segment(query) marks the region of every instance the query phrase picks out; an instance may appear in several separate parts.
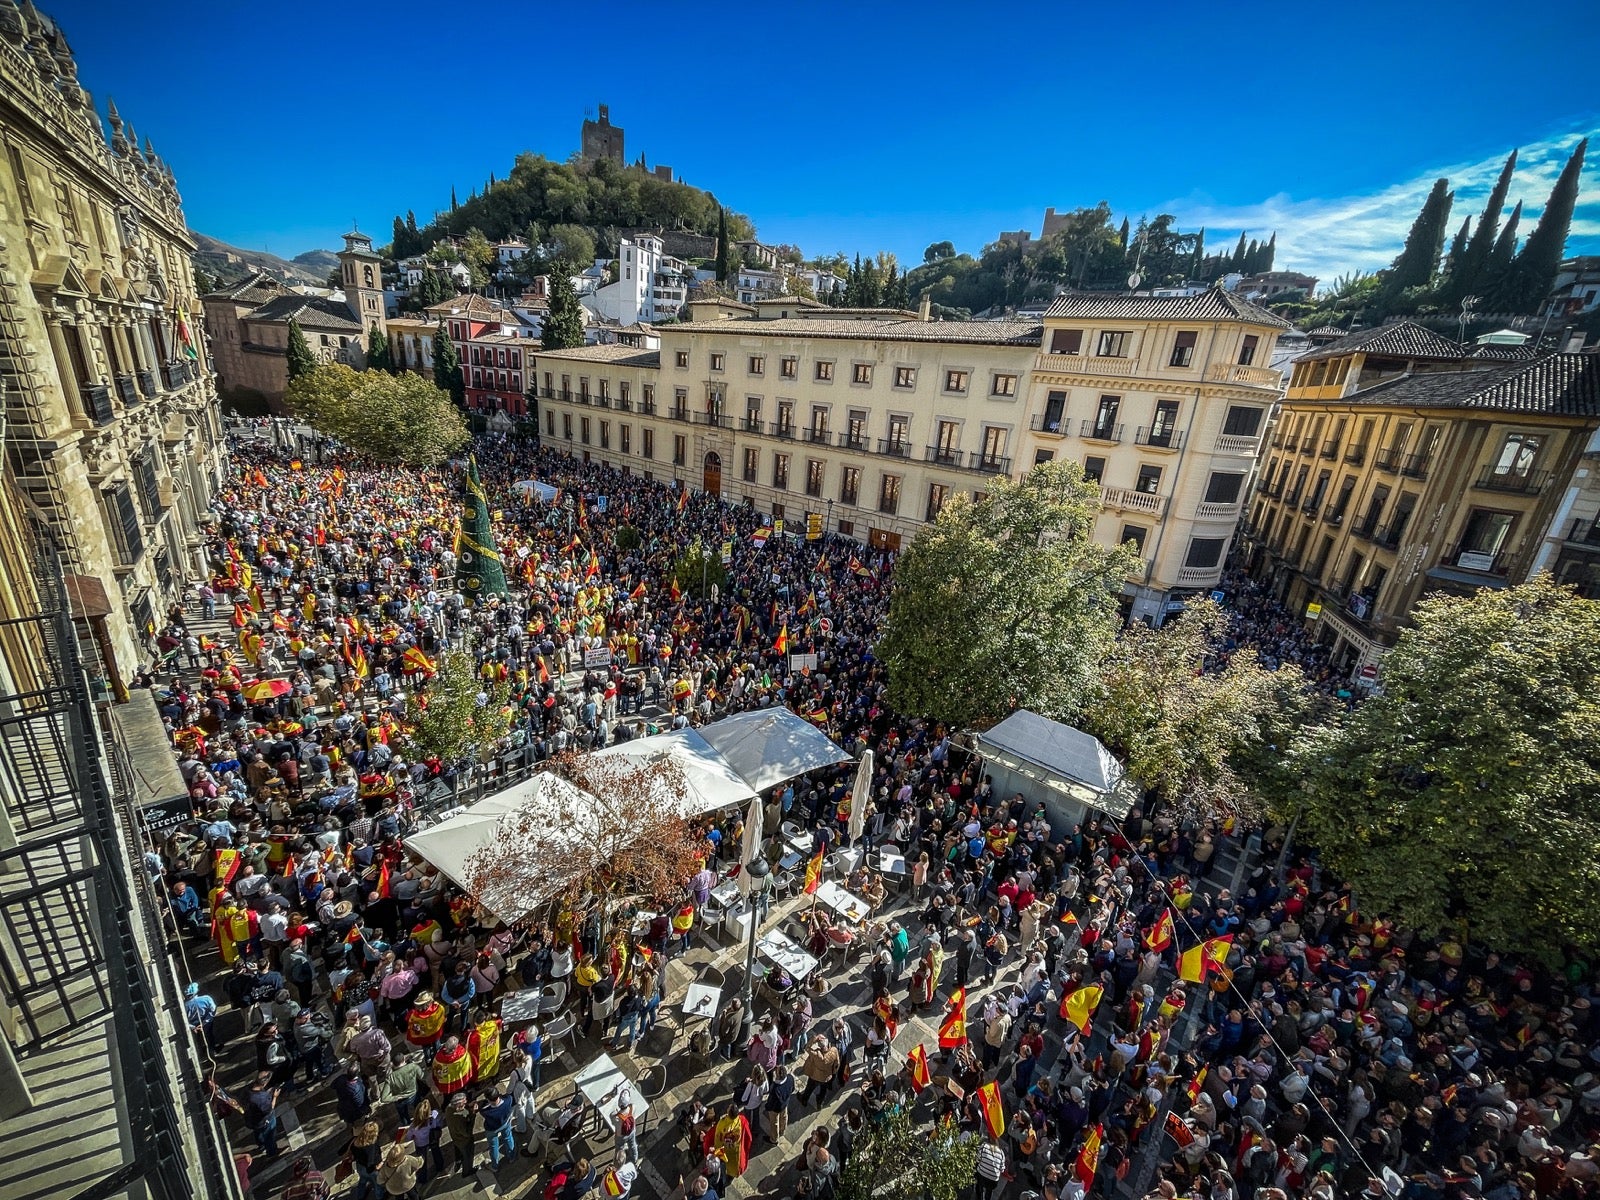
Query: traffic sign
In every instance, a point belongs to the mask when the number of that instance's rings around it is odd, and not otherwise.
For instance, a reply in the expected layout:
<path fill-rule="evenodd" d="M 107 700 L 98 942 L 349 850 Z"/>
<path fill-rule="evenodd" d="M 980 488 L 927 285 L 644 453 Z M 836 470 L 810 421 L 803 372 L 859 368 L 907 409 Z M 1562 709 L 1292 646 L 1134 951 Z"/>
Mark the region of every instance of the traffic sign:
<path fill-rule="evenodd" d="M 820 632 L 825 635 L 831 634 L 832 628 L 831 618 L 823 617 L 818 620 L 817 625 Z"/>
<path fill-rule="evenodd" d="M 733 547 L 731 541 L 725 541 L 721 544 L 720 555 L 720 561 L 723 566 L 727 566 L 731 564 Z"/>

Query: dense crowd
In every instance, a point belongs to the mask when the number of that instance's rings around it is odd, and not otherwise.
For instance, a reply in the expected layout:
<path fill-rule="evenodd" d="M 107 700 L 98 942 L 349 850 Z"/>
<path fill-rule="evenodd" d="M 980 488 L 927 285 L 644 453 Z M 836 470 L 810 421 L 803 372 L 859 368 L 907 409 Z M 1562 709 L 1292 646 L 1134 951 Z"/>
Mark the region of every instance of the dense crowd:
<path fill-rule="evenodd" d="M 756 512 L 501 440 L 476 446 L 511 594 L 471 606 L 454 589 L 459 482 L 451 476 L 300 462 L 266 451 L 238 452 L 210 549 L 215 575 L 159 632 L 153 687 L 195 810 L 148 858 L 197 968 L 187 1010 L 202 1051 L 217 1065 L 210 1101 L 240 1131 L 242 1176 L 280 1154 L 283 1099 L 306 1088 L 337 1112 L 339 1136 L 291 1163 L 284 1196 L 315 1200 L 335 1174 L 354 1174 L 361 1197 L 417 1195 L 447 1173 L 524 1158 L 549 1200 L 644 1193 L 629 1091 L 615 1097 L 614 1148 L 596 1154 L 585 1105 L 552 1080 L 552 1024 L 502 1023 L 499 1000 L 520 986 L 560 987 L 584 1045 L 635 1049 L 679 996 L 668 978 L 673 959 L 702 952 L 709 893 L 737 860 L 740 813 L 707 827 L 703 867 L 651 906 L 662 916 L 605 942 L 597 913 L 565 901 L 513 929 L 495 921 L 403 847 L 418 787 L 463 771 L 463 763 L 407 760 L 403 696 L 426 695 L 441 652 L 468 644 L 483 678 L 507 683 L 514 717 L 504 742 L 540 758 L 757 706 L 787 704 L 877 764 L 869 796 L 852 795 L 850 767 L 797 780 L 769 797 L 766 827 L 805 826 L 825 850 L 849 843 L 852 807 L 864 805 L 862 844 L 904 852 L 903 876 L 856 865 L 838 879 L 872 908 L 862 922 L 832 922 L 808 906 L 799 934 L 825 965 L 803 983 L 775 972 L 753 1023 L 730 1001 L 688 1048 L 744 1064 L 669 1118 L 682 1159 L 659 1172 L 685 1196 L 836 1194 L 879 1127 L 899 1113 L 972 1142 L 977 1194 L 1080 1197 L 1136 1187 L 1215 1200 L 1403 1194 L 1415 1200 L 1588 1195 L 1595 1172 L 1596 1034 L 1588 963 L 1553 972 L 1467 944 L 1422 941 L 1367 912 L 1311 862 L 1246 866 L 1236 892 L 1217 866 L 1245 849 L 1242 828 L 1130 816 L 1060 830 L 1023 795 L 1003 796 L 943 729 L 891 712 L 870 641 L 883 616 L 890 561 L 849 540 L 775 537 Z M 1235 643 L 1320 672 L 1325 666 L 1266 595 L 1231 580 Z M 732 553 L 724 584 L 701 598 L 673 572 L 693 541 Z M 803 1140 L 787 1137 L 789 1119 L 837 1103 Z M 749 1168 L 764 1139 L 784 1148 L 767 1177 Z M 245 1031 L 219 1045 L 219 1007 L 238 1011 Z M 513 486 L 532 477 L 563 491 L 554 505 Z M 791 674 L 786 654 L 815 652 L 817 669 Z M 210 615 L 231 618 L 229 636 L 196 632 Z M 613 665 L 583 669 L 584 650 L 604 647 Z"/>

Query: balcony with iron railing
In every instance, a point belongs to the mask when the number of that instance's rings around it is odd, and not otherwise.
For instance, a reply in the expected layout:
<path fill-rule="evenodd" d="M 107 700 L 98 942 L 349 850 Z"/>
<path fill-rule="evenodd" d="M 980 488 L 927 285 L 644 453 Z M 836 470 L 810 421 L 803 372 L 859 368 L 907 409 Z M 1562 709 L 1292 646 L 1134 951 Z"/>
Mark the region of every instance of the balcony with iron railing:
<path fill-rule="evenodd" d="M 186 385 L 191 379 L 190 366 L 179 359 L 164 365 L 163 370 L 164 381 L 168 390 L 176 390 Z"/>
<path fill-rule="evenodd" d="M 829 445 L 831 440 L 830 431 L 825 427 L 812 427 L 807 429 L 805 439 L 808 443 L 825 446 Z"/>
<path fill-rule="evenodd" d="M 1549 481 L 1549 471 L 1503 472 L 1491 467 L 1485 469 L 1474 482 L 1474 486 L 1479 489 L 1511 494 L 1538 495 Z"/>
<path fill-rule="evenodd" d="M 1351 536 L 1364 541 L 1373 541 L 1377 539 L 1379 526 L 1376 517 L 1369 517 L 1358 524 L 1351 529 Z"/>
<path fill-rule="evenodd" d="M 837 439 L 838 448 L 865 453 L 871 450 L 871 440 L 863 433 L 845 430 L 839 433 Z"/>
<path fill-rule="evenodd" d="M 680 406 L 674 406 L 669 413 L 670 419 L 686 423 L 692 422 L 692 414 L 690 409 L 685 405 Z"/>
<path fill-rule="evenodd" d="M 948 467 L 960 468 L 963 464 L 965 454 L 959 448 L 948 446 L 927 446 L 924 460 Z"/>
<path fill-rule="evenodd" d="M 1320 455 L 1323 459 L 1332 460 L 1336 460 L 1338 456 L 1339 439 L 1328 439 L 1323 443 Z"/>
<path fill-rule="evenodd" d="M 1216 453 L 1244 455 L 1253 455 L 1258 451 L 1260 443 L 1259 435 L 1236 435 L 1222 434 L 1217 437 L 1214 449 Z"/>
<path fill-rule="evenodd" d="M 1398 524 L 1391 523 L 1380 529 L 1373 540 L 1380 547 L 1392 550 L 1398 548 L 1403 537 L 1407 522 L 1403 520 Z"/>
<path fill-rule="evenodd" d="M 1431 460 L 1424 456 L 1416 453 L 1404 456 L 1400 463 L 1399 471 L 1402 476 L 1418 480 L 1423 480 L 1427 478 Z"/>
<path fill-rule="evenodd" d="M 1390 473 L 1394 473 L 1398 471 L 1402 457 L 1400 448 L 1391 446 L 1380 449 L 1375 460 L 1375 467 L 1379 470 Z"/>
<path fill-rule="evenodd" d="M 758 414 L 750 414 L 740 419 L 739 427 L 742 432 L 753 434 L 764 434 L 765 423 Z"/>
<path fill-rule="evenodd" d="M 1142 447 L 1174 451 L 1181 450 L 1184 442 L 1184 432 L 1169 426 L 1161 428 L 1137 427 L 1134 443 Z"/>
<path fill-rule="evenodd" d="M 729 429 L 733 427 L 734 419 L 731 414 L 708 412 L 692 413 L 693 423 L 706 425 L 716 428 Z"/>
<path fill-rule="evenodd" d="M 653 400 L 642 400 L 639 404 L 638 410 L 641 415 L 650 416 L 655 416 L 657 411 L 657 403 Z"/>
<path fill-rule="evenodd" d="M 768 430 L 769 436 L 787 440 L 794 440 L 796 436 L 796 426 L 790 421 L 779 421 L 770 423 Z"/>
<path fill-rule="evenodd" d="M 1070 423 L 1060 414 L 1051 419 L 1045 414 L 1036 414 L 1030 421 L 1030 430 L 1049 436 L 1064 437 L 1069 433 Z"/>
<path fill-rule="evenodd" d="M 1123 439 L 1124 426 L 1114 423 L 1085 420 L 1081 423 L 1080 437 L 1089 440 L 1110 443 L 1120 443 Z"/>
<path fill-rule="evenodd" d="M 1344 462 L 1349 465 L 1360 466 L 1364 464 L 1368 448 L 1364 445 L 1351 445 L 1346 451 L 1344 457 Z"/>
<path fill-rule="evenodd" d="M 979 451 L 972 453 L 968 469 L 988 475 L 1010 475 L 1012 459 L 1007 456 Z"/>
<path fill-rule="evenodd" d="M 1325 523 L 1335 527 L 1342 526 L 1348 505 L 1335 502 L 1329 504 L 1323 511 L 1321 519 Z"/>
<path fill-rule="evenodd" d="M 887 439 L 879 439 L 877 443 L 877 452 L 882 455 L 900 458 L 910 458 L 912 446 L 908 439 L 900 438 L 889 438 Z"/>

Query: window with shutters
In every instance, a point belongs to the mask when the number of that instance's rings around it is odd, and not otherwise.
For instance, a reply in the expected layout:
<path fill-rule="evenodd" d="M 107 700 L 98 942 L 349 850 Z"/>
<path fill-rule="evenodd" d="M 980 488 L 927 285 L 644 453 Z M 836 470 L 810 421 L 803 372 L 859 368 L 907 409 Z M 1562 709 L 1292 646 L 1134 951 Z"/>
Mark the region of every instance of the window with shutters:
<path fill-rule="evenodd" d="M 1184 368 L 1192 366 L 1198 334 L 1194 331 L 1179 331 L 1176 335 L 1173 352 L 1169 363 L 1171 367 Z"/>
<path fill-rule="evenodd" d="M 126 484 L 119 484 L 102 493 L 108 525 L 117 550 L 119 563 L 126 566 L 136 563 L 143 552 L 143 530 L 133 496 Z"/>
<path fill-rule="evenodd" d="M 163 511 L 159 489 L 157 470 L 154 451 L 148 449 L 137 458 L 135 478 L 138 489 L 140 501 L 147 521 L 152 524 L 159 519 Z"/>
<path fill-rule="evenodd" d="M 1217 566 L 1220 562 L 1228 539 L 1216 538 L 1193 538 L 1190 543 L 1184 563 L 1185 568 L 1209 568 Z"/>
<path fill-rule="evenodd" d="M 1060 355 L 1080 355 L 1083 337 L 1083 331 L 1076 329 L 1059 329 L 1053 331 L 1051 337 L 1050 353 Z"/>

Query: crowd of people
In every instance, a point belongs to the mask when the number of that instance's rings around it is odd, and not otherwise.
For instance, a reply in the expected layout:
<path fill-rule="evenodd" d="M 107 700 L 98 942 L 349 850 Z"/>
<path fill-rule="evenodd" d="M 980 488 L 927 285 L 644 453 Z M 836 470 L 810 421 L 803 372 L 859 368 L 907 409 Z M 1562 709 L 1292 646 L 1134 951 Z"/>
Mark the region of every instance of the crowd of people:
<path fill-rule="evenodd" d="M 708 822 L 703 861 L 641 931 L 606 939 L 596 913 L 569 899 L 509 929 L 403 847 L 419 789 L 466 767 L 406 751 L 407 698 L 426 695 L 445 650 L 466 645 L 483 680 L 506 683 L 512 712 L 504 742 L 539 759 L 759 706 L 786 704 L 877 764 L 869 795 L 853 795 L 851 766 L 797 780 L 768 797 L 768 827 L 803 826 L 823 848 L 849 844 L 852 808 L 864 806 L 863 845 L 900 850 L 909 868 L 891 879 L 862 864 L 840 880 L 872 910 L 852 923 L 800 902 L 804 939 L 825 965 L 805 981 L 771 977 L 761 1014 L 730 1001 L 689 1043 L 695 1061 L 734 1059 L 665 1122 L 679 1157 L 651 1155 L 659 1176 L 685 1196 L 839 1194 L 886 1126 L 904 1119 L 970 1145 L 975 1194 L 1080 1198 L 1134 1188 L 1212 1200 L 1329 1200 L 1349 1194 L 1443 1200 L 1584 1197 L 1595 1187 L 1596 1029 L 1586 962 L 1554 972 L 1470 945 L 1418 939 L 1360 905 L 1311 861 L 1243 866 L 1237 888 L 1218 864 L 1245 855 L 1245 830 L 1213 822 L 1106 818 L 1061 830 L 1023 795 L 1003 796 L 945 729 L 892 711 L 870 645 L 885 612 L 890 560 L 847 539 L 778 537 L 756 512 L 499 439 L 475 446 L 511 591 L 471 605 L 455 589 L 459 483 L 450 475 L 303 462 L 265 449 L 238 452 L 217 509 L 211 579 L 158 631 L 154 689 L 195 813 L 151 848 L 147 861 L 195 970 L 186 1009 L 199 1049 L 215 1067 L 210 1103 L 239 1134 L 243 1179 L 281 1155 L 283 1100 L 305 1090 L 334 1109 L 337 1133 L 288 1165 L 281 1195 L 316 1200 L 336 1174 L 356 1177 L 355 1197 L 416 1195 L 485 1161 L 503 1182 L 528 1169 L 548 1199 L 654 1194 L 639 1157 L 631 1083 L 621 1085 L 607 1139 L 590 1133 L 595 1114 L 572 1092 L 545 1025 L 501 1021 L 500 1000 L 518 987 L 560 986 L 583 1046 L 640 1052 L 688 976 L 674 960 L 708 953 L 702 918 L 714 887 L 737 863 L 740 813 Z M 1234 642 L 1319 673 L 1324 666 L 1269 597 L 1233 580 Z M 731 559 L 714 590 L 675 577 L 693 542 Z M 513 485 L 533 477 L 562 491 L 555 504 Z M 788 1122 L 833 1105 L 800 1139 Z M 604 647 L 612 666 L 583 668 L 584 651 Z M 792 653 L 816 653 L 817 669 L 791 673 Z M 774 1166 L 751 1169 L 767 1145 L 781 1147 Z"/>

